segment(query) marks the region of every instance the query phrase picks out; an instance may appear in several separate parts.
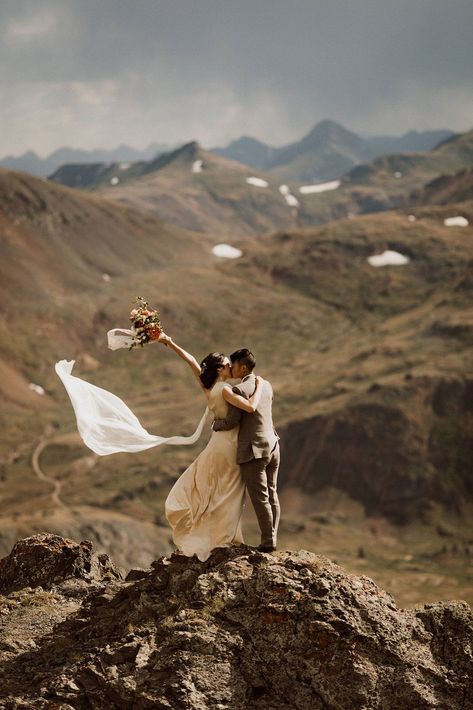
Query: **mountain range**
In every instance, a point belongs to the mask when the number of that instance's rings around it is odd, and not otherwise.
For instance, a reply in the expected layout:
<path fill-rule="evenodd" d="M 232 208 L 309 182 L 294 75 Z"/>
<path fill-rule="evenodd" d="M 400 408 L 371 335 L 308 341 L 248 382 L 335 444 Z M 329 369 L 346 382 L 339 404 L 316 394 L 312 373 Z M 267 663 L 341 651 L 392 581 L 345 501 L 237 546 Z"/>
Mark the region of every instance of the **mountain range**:
<path fill-rule="evenodd" d="M 154 160 L 122 165 L 118 164 L 64 165 L 51 176 L 52 181 L 72 187 L 98 191 L 102 195 L 156 215 L 166 221 L 182 228 L 235 237 L 279 229 L 296 229 L 318 225 L 334 219 L 417 204 L 421 199 L 418 194 L 428 182 L 443 174 L 450 174 L 470 168 L 473 162 L 473 131 L 451 137 L 429 152 L 389 154 L 360 164 L 340 176 L 338 180 L 320 183 L 283 182 L 276 169 L 264 172 L 205 150 L 196 141 L 158 156 Z M 321 137 L 334 136 L 332 127 L 326 126 L 327 132 L 319 132 L 319 166 L 323 165 L 328 149 Z M 317 160 L 312 151 L 296 154 L 292 148 L 286 154 L 290 166 L 301 160 Z M 337 129 L 337 135 L 345 138 L 345 155 L 354 154 L 358 142 Z"/>
<path fill-rule="evenodd" d="M 121 145 L 114 149 L 107 150 L 103 149 L 87 150 L 62 147 L 54 151 L 45 158 L 39 157 L 35 152 L 30 150 L 19 156 L 10 155 L 0 159 L 0 166 L 9 169 L 23 171 L 38 176 L 47 176 L 54 172 L 62 165 L 70 163 L 125 162 L 132 162 L 142 160 L 149 160 L 170 147 L 166 145 L 152 142 L 148 147 L 142 150 L 138 150 L 127 145 Z"/>
<path fill-rule="evenodd" d="M 120 164 L 104 165 L 64 165 L 50 177 L 51 181 L 73 187 L 92 189 L 103 196 L 158 216 L 165 221 L 190 230 L 237 237 L 247 234 L 256 234 L 274 229 L 276 225 L 289 228 L 296 225 L 294 210 L 280 192 L 277 181 L 266 182 L 267 176 L 240 163 L 223 158 L 201 148 L 195 141 L 174 151 L 160 155 L 156 160 L 136 163 L 125 169 L 120 169 Z M 247 179 L 260 179 L 263 186 L 247 183 Z"/>
<path fill-rule="evenodd" d="M 451 131 L 443 130 L 419 132 L 411 131 L 401 136 L 381 136 L 369 138 L 363 138 L 334 121 L 325 120 L 315 125 L 308 134 L 296 142 L 280 147 L 275 148 L 249 137 L 244 136 L 223 148 L 214 148 L 213 152 L 230 159 L 239 161 L 274 175 L 284 181 L 320 181 L 331 180 L 350 170 L 353 166 L 387 153 L 414 152 L 431 150 L 440 142 L 454 135 Z"/>
<path fill-rule="evenodd" d="M 358 163 L 386 153 L 430 150 L 438 143 L 455 134 L 448 130 L 426 131 L 421 132 L 411 131 L 401 136 L 383 136 L 362 138 L 334 121 L 326 120 L 315 125 L 309 133 L 297 142 L 281 147 L 273 147 L 254 138 L 243 136 L 223 148 L 212 148 L 211 152 L 265 171 L 275 170 L 282 179 L 303 180 L 329 180 L 345 172 Z M 51 175 L 64 164 L 126 163 L 138 161 L 150 161 L 160 153 L 171 150 L 168 145 L 153 143 L 141 152 L 124 144 L 113 150 L 81 150 L 61 147 L 42 160 L 31 150 L 19 156 L 7 156 L 0 160 L 0 166 L 41 176 Z"/>

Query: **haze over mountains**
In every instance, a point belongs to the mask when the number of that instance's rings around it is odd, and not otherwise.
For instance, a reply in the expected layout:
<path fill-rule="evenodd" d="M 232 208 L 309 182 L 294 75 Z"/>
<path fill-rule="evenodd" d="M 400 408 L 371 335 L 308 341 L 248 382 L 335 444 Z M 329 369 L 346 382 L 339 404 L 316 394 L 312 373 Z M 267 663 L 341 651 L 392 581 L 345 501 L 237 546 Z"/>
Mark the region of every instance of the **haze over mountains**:
<path fill-rule="evenodd" d="M 158 143 L 152 143 L 142 151 L 126 145 L 121 145 L 111 150 L 100 149 L 94 150 L 85 150 L 63 147 L 56 150 L 45 158 L 40 158 L 34 151 L 30 150 L 19 156 L 6 156 L 0 160 L 1 167 L 28 172 L 33 175 L 42 176 L 50 175 L 62 165 L 68 163 L 90 163 L 101 162 L 149 160 L 162 151 L 168 149 L 166 145 Z"/>
<path fill-rule="evenodd" d="M 67 186 L 99 191 L 103 195 L 151 213 L 182 228 L 237 237 L 271 230 L 307 227 L 355 214 L 376 212 L 402 206 L 407 207 L 415 200 L 411 195 L 440 174 L 451 174 L 470 167 L 473 160 L 473 131 L 453 136 L 427 152 L 390 154 L 357 164 L 342 175 L 335 170 L 354 163 L 356 150 L 365 150 L 358 139 L 337 125 L 326 123 L 299 145 L 287 149 L 278 159 L 289 161 L 268 171 L 263 171 L 203 149 L 198 143 L 192 142 L 149 161 L 127 163 L 67 164 L 58 169 L 49 179 Z M 330 163 L 333 171 L 330 176 L 338 175 L 338 179 L 329 181 L 285 180 L 280 170 L 306 176 L 308 165 L 313 173 L 323 174 Z"/>
<path fill-rule="evenodd" d="M 451 131 L 443 130 L 419 132 L 411 131 L 401 136 L 381 136 L 369 138 L 363 138 L 334 121 L 326 120 L 315 125 L 311 131 L 300 140 L 288 145 L 275 148 L 249 137 L 244 136 L 225 147 L 212 150 L 225 157 L 243 162 L 264 171 L 272 172 L 283 180 L 310 181 L 330 180 L 339 176 L 357 164 L 387 153 L 430 150 L 443 140 L 454 135 Z"/>
<path fill-rule="evenodd" d="M 245 135 L 225 147 L 209 149 L 216 154 L 252 166 L 261 170 L 267 170 L 290 163 L 304 155 L 314 152 L 316 159 L 321 150 L 327 154 L 327 162 L 323 168 L 318 167 L 315 173 L 310 172 L 310 164 L 307 168 L 307 179 L 330 179 L 337 176 L 359 162 L 390 152 L 419 151 L 430 150 L 442 140 L 454 135 L 452 131 L 447 130 L 425 131 L 421 132 L 411 131 L 401 136 L 379 136 L 362 138 L 333 121 L 326 120 L 316 124 L 310 132 L 300 140 L 285 146 L 275 147 Z M 42 160 L 31 150 L 19 156 L 6 156 L 0 160 L 0 166 L 16 170 L 22 170 L 34 175 L 47 176 L 53 174 L 63 164 L 103 163 L 147 161 L 157 157 L 159 153 L 170 150 L 170 146 L 158 143 L 152 143 L 142 151 L 123 145 L 113 150 L 83 150 L 68 148 L 60 148 Z M 332 153 L 338 154 L 338 161 L 331 163 L 329 158 Z M 291 178 L 291 171 L 297 170 L 294 165 L 288 172 L 287 179 Z"/>

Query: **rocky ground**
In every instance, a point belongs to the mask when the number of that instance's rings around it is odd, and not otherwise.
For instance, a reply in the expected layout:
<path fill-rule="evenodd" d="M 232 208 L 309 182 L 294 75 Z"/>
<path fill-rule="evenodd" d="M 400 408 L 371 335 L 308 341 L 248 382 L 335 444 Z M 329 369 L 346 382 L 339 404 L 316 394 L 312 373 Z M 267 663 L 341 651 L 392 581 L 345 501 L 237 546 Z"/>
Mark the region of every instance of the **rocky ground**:
<path fill-rule="evenodd" d="M 469 605 L 460 601 L 432 604 L 408 611 L 397 608 L 392 598 L 368 578 L 352 576 L 326 558 L 302 550 L 263 554 L 247 546 L 217 549 L 206 563 L 175 554 L 155 560 L 150 569 L 129 571 L 126 579 L 106 555 L 96 555 L 88 541 L 77 542 L 46 533 L 20 540 L 0 563 L 0 708 L 113 708 L 238 709 L 385 710 L 462 709 L 473 708 L 473 617 Z"/>

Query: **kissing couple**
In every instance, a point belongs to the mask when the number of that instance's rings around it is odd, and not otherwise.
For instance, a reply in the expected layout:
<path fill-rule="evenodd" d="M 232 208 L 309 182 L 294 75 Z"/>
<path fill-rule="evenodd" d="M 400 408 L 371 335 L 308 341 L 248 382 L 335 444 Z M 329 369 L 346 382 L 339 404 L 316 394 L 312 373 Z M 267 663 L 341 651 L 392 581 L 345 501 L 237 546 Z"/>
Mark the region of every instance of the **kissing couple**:
<path fill-rule="evenodd" d="M 162 445 L 192 445 L 200 438 L 209 414 L 213 416 L 213 430 L 207 446 L 176 482 L 165 501 L 165 513 L 173 532 L 173 539 L 178 549 L 186 556 L 196 555 L 202 561 L 206 560 L 214 548 L 242 543 L 241 521 L 246 489 L 254 507 L 261 533 L 260 551 L 270 552 L 276 549 L 280 511 L 277 490 L 277 477 L 280 457 L 278 437 L 273 427 L 272 414 L 273 391 L 269 382 L 254 374 L 255 358 L 248 349 L 240 349 L 228 357 L 219 353 L 211 353 L 200 363 L 162 331 L 155 341 L 172 350 L 189 365 L 206 400 L 207 408 L 195 432 L 190 436 L 174 436 L 166 437 L 150 434 L 126 404 L 116 395 L 72 374 L 75 361 L 62 360 L 56 363 L 55 369 L 69 396 L 76 416 L 78 430 L 85 444 L 98 455 L 103 456 L 120 452 L 133 453 Z M 109 331 L 109 348 L 112 334 L 113 348 L 130 346 L 130 331 Z M 231 378 L 239 379 L 240 383 L 232 388 Z"/>
<path fill-rule="evenodd" d="M 221 353 L 211 353 L 200 363 L 163 332 L 157 341 L 172 350 L 189 365 L 207 402 L 207 406 L 214 418 L 211 437 L 206 447 L 177 480 L 165 501 L 165 514 L 173 532 L 173 539 L 179 551 L 186 556 L 196 555 L 201 561 L 206 560 L 214 548 L 243 543 L 241 524 L 246 489 L 253 505 L 261 533 L 260 552 L 270 552 L 276 549 L 280 509 L 277 492 L 277 478 L 280 459 L 278 436 L 274 429 L 272 417 L 273 390 L 269 382 L 254 374 L 256 363 L 253 353 L 246 348 L 235 351 L 229 358 Z M 231 386 L 230 379 L 240 380 L 239 385 Z"/>

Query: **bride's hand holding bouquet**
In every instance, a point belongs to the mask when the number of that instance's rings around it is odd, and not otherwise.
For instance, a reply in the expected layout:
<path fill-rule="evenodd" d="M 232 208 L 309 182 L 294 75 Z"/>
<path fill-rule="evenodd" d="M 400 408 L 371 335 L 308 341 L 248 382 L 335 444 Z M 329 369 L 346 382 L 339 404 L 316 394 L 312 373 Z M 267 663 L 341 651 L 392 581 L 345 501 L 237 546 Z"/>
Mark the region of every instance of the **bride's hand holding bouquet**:
<path fill-rule="evenodd" d="M 159 336 L 155 341 L 164 345 L 167 347 L 169 347 L 173 341 L 172 342 L 172 338 L 162 331 L 161 332 Z"/>
<path fill-rule="evenodd" d="M 138 346 L 142 347 L 149 342 L 158 341 L 163 332 L 162 326 L 159 313 L 156 309 L 150 308 L 148 302 L 141 297 L 137 297 L 135 301 L 135 305 L 130 312 L 129 319 L 132 324 L 132 329 L 113 329 L 107 332 L 108 346 L 112 351 L 121 348 L 131 349 Z"/>

